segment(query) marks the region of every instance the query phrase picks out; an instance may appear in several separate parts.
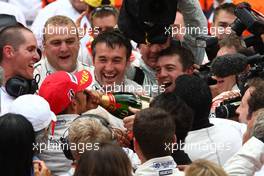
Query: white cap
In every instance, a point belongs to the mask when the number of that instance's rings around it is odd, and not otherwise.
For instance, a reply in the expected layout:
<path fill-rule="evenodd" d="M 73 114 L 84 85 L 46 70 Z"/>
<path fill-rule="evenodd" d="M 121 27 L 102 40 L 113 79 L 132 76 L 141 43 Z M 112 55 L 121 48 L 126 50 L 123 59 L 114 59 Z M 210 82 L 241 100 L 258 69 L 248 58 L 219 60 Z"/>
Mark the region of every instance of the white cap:
<path fill-rule="evenodd" d="M 20 114 L 26 117 L 32 124 L 35 132 L 39 131 L 45 128 L 47 128 L 51 121 L 56 121 L 56 116 L 50 109 L 49 103 L 43 98 L 37 95 L 27 94 L 28 95 L 24 95 L 17 97 L 9 107 L 9 112 L 11 113 Z"/>

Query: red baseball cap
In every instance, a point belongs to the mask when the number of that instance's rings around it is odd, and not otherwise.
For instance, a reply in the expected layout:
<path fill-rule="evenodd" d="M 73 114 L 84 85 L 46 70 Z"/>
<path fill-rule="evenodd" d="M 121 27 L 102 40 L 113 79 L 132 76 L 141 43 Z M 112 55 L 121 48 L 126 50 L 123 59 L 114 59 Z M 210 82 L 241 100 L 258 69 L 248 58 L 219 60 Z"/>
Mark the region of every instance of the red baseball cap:
<path fill-rule="evenodd" d="M 39 91 L 39 95 L 41 96 L 49 102 L 51 110 L 57 115 L 58 114 L 65 110 L 72 100 L 77 92 L 82 91 L 88 87 L 92 82 L 92 76 L 90 72 L 86 70 L 82 70 L 73 74 L 63 71 L 59 71 L 47 76 L 41 85 Z"/>

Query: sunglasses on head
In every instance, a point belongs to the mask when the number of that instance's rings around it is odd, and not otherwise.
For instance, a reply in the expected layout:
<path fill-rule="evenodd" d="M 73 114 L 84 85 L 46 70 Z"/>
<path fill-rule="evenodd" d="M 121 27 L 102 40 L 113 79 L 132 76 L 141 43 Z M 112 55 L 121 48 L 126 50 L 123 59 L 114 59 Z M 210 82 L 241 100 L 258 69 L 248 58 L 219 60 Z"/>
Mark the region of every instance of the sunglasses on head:
<path fill-rule="evenodd" d="M 100 6 L 96 8 L 92 11 L 91 16 L 93 17 L 99 13 L 104 12 L 109 12 L 118 13 L 116 8 L 110 5 L 102 5 L 104 6 Z"/>

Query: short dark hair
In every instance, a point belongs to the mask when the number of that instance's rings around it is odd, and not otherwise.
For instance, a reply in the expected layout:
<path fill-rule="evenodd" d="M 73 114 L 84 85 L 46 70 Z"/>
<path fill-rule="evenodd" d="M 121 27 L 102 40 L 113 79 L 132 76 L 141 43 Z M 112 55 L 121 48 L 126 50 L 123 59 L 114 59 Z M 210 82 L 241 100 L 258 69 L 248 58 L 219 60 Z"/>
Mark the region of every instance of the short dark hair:
<path fill-rule="evenodd" d="M 212 95 L 209 87 L 205 81 L 201 78 L 195 75 L 180 75 L 176 80 L 176 86 L 174 91 L 176 95 L 177 95 L 183 100 L 184 100 L 187 105 L 193 110 L 194 116 L 192 130 L 199 128 L 205 124 L 201 124 L 201 122 L 207 121 L 209 117 L 210 110 L 212 101 Z"/>
<path fill-rule="evenodd" d="M 2 30 L 1 29 L 0 36 L 0 63 L 2 62 L 3 58 L 3 49 L 6 44 L 11 45 L 14 49 L 18 49 L 20 45 L 22 45 L 26 40 L 24 36 L 21 32 L 23 30 L 27 31 L 32 32 L 31 30 L 27 28 L 22 26 L 17 25 L 15 26 L 11 26 L 7 27 Z"/>
<path fill-rule="evenodd" d="M 187 106 L 187 104 L 179 97 L 174 93 L 163 93 L 152 99 L 154 100 L 150 103 L 150 107 L 159 108 L 163 109 L 164 110 L 169 113 L 173 119 L 174 123 L 175 123 L 176 129 L 175 133 L 177 137 L 177 143 L 184 142 L 186 137 L 188 133 L 191 129 L 193 120 L 193 113 L 191 108 Z"/>
<path fill-rule="evenodd" d="M 221 10 L 223 10 L 231 14 L 235 15 L 234 10 L 235 12 L 236 5 L 232 3 L 225 3 L 221 5 L 216 8 L 214 12 L 213 22 L 215 22 L 216 17 L 218 16 Z"/>
<path fill-rule="evenodd" d="M 31 175 L 32 169 L 33 148 L 33 144 L 35 141 L 35 137 L 33 127 L 32 125 L 24 116 L 15 114 L 8 113 L 0 117 L 0 162 L 1 168 L 5 169 L 5 175 Z"/>
<path fill-rule="evenodd" d="M 253 87 L 253 92 L 252 90 L 251 95 L 249 99 L 248 100 L 248 112 L 249 116 L 253 114 L 252 113 L 258 110 L 259 109 L 264 108 L 264 80 L 260 78 L 255 78 L 249 82 L 248 87 Z"/>
<path fill-rule="evenodd" d="M 166 150 L 165 144 L 170 144 L 173 142 L 175 131 L 175 125 L 172 119 L 169 114 L 165 111 L 161 109 L 157 108 L 147 108 L 149 109 L 144 109 L 137 113 L 134 122 L 133 126 L 133 130 L 134 136 L 144 156 L 147 160 L 158 157 L 168 156 L 172 154 L 171 153 L 170 150 Z"/>
<path fill-rule="evenodd" d="M 94 150 L 86 151 L 82 154 L 77 166 L 74 176 L 90 176 L 94 175 L 97 176 L 109 175 L 116 176 L 132 176 L 132 168 L 131 163 L 128 157 L 124 151 L 123 149 L 116 145 L 109 143 L 100 143 L 98 146 L 98 150 L 92 149 Z"/>
<path fill-rule="evenodd" d="M 185 47 L 181 46 L 178 46 L 172 45 L 167 48 L 161 51 L 160 52 L 158 58 L 165 56 L 170 56 L 177 55 L 179 56 L 179 60 L 182 65 L 183 69 L 183 71 L 185 71 L 193 66 L 194 62 L 194 56 L 192 52 L 192 51 Z"/>
<path fill-rule="evenodd" d="M 112 30 L 107 30 L 103 32 L 102 32 L 96 37 L 92 43 L 92 54 L 94 58 L 96 54 L 95 48 L 98 43 L 106 43 L 107 46 L 113 49 L 114 49 L 117 44 L 119 47 L 124 46 L 126 49 L 126 54 L 127 62 L 131 54 L 132 50 L 132 46 L 129 40 L 124 36 L 120 30 L 116 29 L 110 29 Z"/>

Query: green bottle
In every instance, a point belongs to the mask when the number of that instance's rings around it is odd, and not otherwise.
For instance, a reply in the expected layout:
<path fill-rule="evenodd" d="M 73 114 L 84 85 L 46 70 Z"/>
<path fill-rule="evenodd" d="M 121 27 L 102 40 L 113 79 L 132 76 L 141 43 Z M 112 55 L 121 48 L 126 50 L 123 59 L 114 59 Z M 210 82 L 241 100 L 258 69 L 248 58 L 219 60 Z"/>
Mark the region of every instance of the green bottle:
<path fill-rule="evenodd" d="M 129 106 L 135 108 L 140 109 L 142 108 L 142 104 L 140 99 L 139 96 L 136 95 L 132 93 L 126 92 L 116 92 L 114 93 L 109 93 L 101 95 L 101 101 L 100 105 L 103 107 L 113 115 L 121 119 L 122 119 L 127 116 L 132 115 L 132 114 L 128 109 Z"/>

